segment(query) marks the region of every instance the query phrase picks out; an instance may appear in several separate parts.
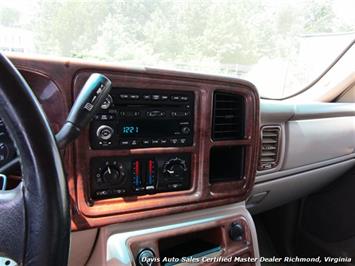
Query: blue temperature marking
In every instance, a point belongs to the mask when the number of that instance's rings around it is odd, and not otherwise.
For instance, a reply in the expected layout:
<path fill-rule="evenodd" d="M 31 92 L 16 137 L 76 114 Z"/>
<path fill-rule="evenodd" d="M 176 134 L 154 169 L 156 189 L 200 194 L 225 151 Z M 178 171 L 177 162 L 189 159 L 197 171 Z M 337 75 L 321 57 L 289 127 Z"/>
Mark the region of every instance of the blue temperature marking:
<path fill-rule="evenodd" d="M 149 175 L 148 180 L 149 185 L 153 184 L 152 183 L 152 177 L 153 176 Z"/>

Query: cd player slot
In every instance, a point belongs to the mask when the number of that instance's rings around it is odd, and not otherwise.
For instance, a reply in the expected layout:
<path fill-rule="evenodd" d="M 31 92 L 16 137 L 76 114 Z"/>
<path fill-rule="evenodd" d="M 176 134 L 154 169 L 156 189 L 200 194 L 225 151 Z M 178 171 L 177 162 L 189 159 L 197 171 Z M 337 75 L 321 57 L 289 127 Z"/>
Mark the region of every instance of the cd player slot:
<path fill-rule="evenodd" d="M 118 109 L 123 107 L 132 108 L 139 108 L 148 106 L 145 104 L 124 103 L 118 103 L 119 107 L 117 107 Z M 148 105 L 152 108 L 166 107 L 167 105 L 168 104 L 162 105 L 164 104 L 157 104 L 153 103 Z M 171 104 L 168 106 L 174 108 L 179 108 L 180 106 L 181 105 Z"/>

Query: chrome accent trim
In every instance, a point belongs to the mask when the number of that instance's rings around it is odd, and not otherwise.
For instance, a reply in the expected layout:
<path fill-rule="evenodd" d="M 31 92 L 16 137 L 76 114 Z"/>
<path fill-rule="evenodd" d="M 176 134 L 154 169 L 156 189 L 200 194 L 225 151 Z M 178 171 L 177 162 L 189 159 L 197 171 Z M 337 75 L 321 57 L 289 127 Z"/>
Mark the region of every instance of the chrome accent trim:
<path fill-rule="evenodd" d="M 120 263 L 116 265 L 133 265 L 134 259 L 128 245 L 128 240 L 133 237 L 164 231 L 207 223 L 230 217 L 241 215 L 246 218 L 251 231 L 255 257 L 259 257 L 258 242 L 254 223 L 250 214 L 245 206 L 245 202 L 211 208 L 196 211 L 149 219 L 142 221 L 112 225 L 102 228 L 101 232 L 102 240 L 106 242 L 106 252 L 105 265 L 112 265 L 112 262 Z"/>

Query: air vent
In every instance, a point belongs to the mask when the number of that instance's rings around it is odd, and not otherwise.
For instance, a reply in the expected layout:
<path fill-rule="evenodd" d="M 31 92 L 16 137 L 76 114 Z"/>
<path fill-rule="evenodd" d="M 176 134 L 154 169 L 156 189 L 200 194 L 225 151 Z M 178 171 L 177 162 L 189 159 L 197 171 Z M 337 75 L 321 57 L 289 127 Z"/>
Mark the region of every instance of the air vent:
<path fill-rule="evenodd" d="M 276 167 L 279 161 L 280 136 L 280 127 L 278 126 L 264 126 L 261 130 L 262 139 L 260 157 L 259 161 L 258 170 L 266 170 L 271 169 Z"/>
<path fill-rule="evenodd" d="M 244 101 L 244 97 L 236 94 L 231 94 L 219 92 L 215 92 L 214 97 L 213 119 L 212 136 L 212 140 L 227 140 L 244 139 L 244 110 L 245 106 Z"/>

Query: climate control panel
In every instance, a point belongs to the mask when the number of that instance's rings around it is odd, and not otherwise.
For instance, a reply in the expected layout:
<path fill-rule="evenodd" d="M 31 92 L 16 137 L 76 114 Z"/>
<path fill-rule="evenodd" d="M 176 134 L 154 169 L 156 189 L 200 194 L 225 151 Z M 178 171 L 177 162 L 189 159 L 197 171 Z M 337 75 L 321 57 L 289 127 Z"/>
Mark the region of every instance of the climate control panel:
<path fill-rule="evenodd" d="M 118 197 L 134 196 L 162 192 L 185 190 L 190 188 L 191 170 L 191 155 L 185 153 L 181 154 L 147 155 L 142 156 L 122 157 L 105 157 L 93 158 L 91 161 L 91 176 L 90 193 L 92 199 L 100 199 Z"/>

